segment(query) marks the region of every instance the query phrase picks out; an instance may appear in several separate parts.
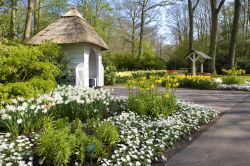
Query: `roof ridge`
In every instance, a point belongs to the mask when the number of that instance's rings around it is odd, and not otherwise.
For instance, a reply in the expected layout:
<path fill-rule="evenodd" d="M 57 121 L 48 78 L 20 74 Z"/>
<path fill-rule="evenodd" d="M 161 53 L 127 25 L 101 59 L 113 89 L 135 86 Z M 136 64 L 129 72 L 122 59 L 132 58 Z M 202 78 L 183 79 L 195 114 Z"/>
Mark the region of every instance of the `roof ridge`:
<path fill-rule="evenodd" d="M 86 19 L 82 17 L 82 16 L 78 10 L 77 11 L 77 7 L 73 6 L 75 7 L 73 7 L 67 12 L 63 15 L 60 17 L 79 17 L 85 21 L 86 21 Z"/>

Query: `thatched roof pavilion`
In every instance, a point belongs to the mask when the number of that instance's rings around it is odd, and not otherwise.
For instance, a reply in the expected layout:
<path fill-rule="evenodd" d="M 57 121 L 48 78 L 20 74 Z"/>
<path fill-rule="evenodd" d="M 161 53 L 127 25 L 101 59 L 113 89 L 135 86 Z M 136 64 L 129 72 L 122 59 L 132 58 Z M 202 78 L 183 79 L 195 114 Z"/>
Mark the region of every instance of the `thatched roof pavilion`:
<path fill-rule="evenodd" d="M 36 45 L 37 44 L 41 44 L 47 41 L 59 44 L 81 43 L 90 43 L 100 47 L 104 50 L 107 50 L 108 48 L 107 44 L 102 39 L 88 23 L 86 19 L 84 19 L 75 7 L 74 7 L 62 16 L 57 21 L 53 23 L 37 34 L 30 40 L 29 39 L 28 44 Z"/>
<path fill-rule="evenodd" d="M 76 8 L 72 8 L 55 22 L 53 23 L 37 34 L 31 39 L 28 42 L 28 44 L 36 45 L 41 44 L 47 41 L 59 44 L 63 52 L 68 56 L 70 60 L 69 65 L 75 70 L 70 77 L 65 80 L 70 80 L 69 82 L 77 86 L 90 87 L 99 87 L 104 85 L 104 69 L 102 61 L 102 51 L 108 49 L 108 46 L 81 15 Z"/>

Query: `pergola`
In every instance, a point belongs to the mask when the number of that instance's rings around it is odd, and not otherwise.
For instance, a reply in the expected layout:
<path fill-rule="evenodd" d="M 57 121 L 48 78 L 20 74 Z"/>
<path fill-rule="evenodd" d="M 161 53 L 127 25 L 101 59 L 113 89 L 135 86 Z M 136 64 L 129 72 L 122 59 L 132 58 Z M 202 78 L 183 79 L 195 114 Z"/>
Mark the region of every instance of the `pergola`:
<path fill-rule="evenodd" d="M 201 72 L 200 70 L 201 73 L 205 72 L 203 70 L 203 65 L 204 61 L 208 59 L 209 60 L 213 59 L 212 58 L 203 52 L 202 51 L 192 50 L 193 51 L 189 52 L 186 58 L 187 59 L 189 58 L 192 62 L 192 74 L 195 75 L 196 75 L 196 62 L 199 61 L 201 65 L 200 68 Z"/>

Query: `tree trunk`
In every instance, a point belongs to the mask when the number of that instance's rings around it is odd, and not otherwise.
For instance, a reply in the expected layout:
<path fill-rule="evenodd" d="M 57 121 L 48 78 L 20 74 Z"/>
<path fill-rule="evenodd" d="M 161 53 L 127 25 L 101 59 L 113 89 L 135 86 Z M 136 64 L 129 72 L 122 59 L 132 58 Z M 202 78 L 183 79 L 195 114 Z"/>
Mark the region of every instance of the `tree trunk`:
<path fill-rule="evenodd" d="M 28 6 L 26 20 L 25 24 L 25 28 L 24 33 L 23 40 L 26 41 L 30 38 L 31 34 L 32 26 L 32 20 L 33 4 L 33 0 L 28 0 Z"/>
<path fill-rule="evenodd" d="M 217 74 L 216 71 L 216 56 L 217 42 L 218 24 L 218 15 L 225 1 L 226 0 L 221 0 L 217 8 L 217 0 L 211 0 L 210 4 L 211 6 L 211 18 L 212 24 L 211 22 L 210 39 L 210 48 L 209 55 L 213 58 L 210 64 L 210 70 L 212 73 L 213 74 Z"/>
<path fill-rule="evenodd" d="M 41 6 L 41 1 L 43 0 L 35 0 L 35 4 L 34 11 L 35 9 L 34 16 L 34 34 L 37 34 L 40 30 L 40 14 L 41 8 L 40 10 Z"/>
<path fill-rule="evenodd" d="M 234 15 L 233 26 L 231 36 L 229 51 L 230 64 L 229 64 L 231 69 L 235 67 L 235 57 L 236 41 L 237 35 L 239 22 L 240 16 L 240 12 L 241 4 L 240 0 L 235 0 L 234 9 Z"/>
<path fill-rule="evenodd" d="M 193 49 L 193 11 L 192 7 L 193 9 L 192 4 L 192 0 L 188 0 L 188 5 L 189 19 L 189 51 L 190 53 Z"/>
<path fill-rule="evenodd" d="M 214 58 L 212 59 L 210 69 L 213 74 L 216 74 L 216 56 L 217 42 L 218 20 L 218 16 L 216 12 L 217 11 L 212 11 L 212 22 L 210 36 L 210 57 Z"/>
<path fill-rule="evenodd" d="M 144 31 L 145 16 L 145 12 L 146 0 L 143 0 L 142 6 L 141 9 L 141 22 L 140 27 L 139 42 L 139 48 L 138 59 L 140 59 L 142 54 L 142 46 Z"/>
<path fill-rule="evenodd" d="M 9 34 L 10 39 L 14 40 L 13 39 L 15 38 L 16 32 L 16 21 L 17 5 L 17 0 L 12 0 L 11 3 L 11 13 L 10 28 L 10 36 Z"/>

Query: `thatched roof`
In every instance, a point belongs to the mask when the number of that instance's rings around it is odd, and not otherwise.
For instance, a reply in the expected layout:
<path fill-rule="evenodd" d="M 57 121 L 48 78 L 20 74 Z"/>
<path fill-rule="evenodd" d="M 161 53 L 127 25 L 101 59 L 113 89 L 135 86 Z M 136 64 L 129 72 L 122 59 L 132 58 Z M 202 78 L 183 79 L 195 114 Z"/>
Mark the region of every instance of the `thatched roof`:
<path fill-rule="evenodd" d="M 212 58 L 203 52 L 202 51 L 192 50 L 192 51 L 188 53 L 186 58 L 187 58 L 193 53 L 194 53 L 204 58 L 205 59 L 212 59 Z"/>
<path fill-rule="evenodd" d="M 47 41 L 59 44 L 81 43 L 90 43 L 100 47 L 104 50 L 105 50 L 109 49 L 107 45 L 103 40 L 87 22 L 81 15 L 75 7 L 70 10 L 62 16 L 58 20 L 47 27 L 34 36 L 33 38 L 28 41 L 28 44 L 37 45 L 37 44 L 41 44 Z"/>

